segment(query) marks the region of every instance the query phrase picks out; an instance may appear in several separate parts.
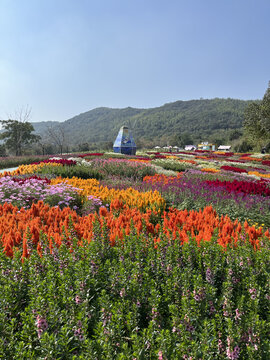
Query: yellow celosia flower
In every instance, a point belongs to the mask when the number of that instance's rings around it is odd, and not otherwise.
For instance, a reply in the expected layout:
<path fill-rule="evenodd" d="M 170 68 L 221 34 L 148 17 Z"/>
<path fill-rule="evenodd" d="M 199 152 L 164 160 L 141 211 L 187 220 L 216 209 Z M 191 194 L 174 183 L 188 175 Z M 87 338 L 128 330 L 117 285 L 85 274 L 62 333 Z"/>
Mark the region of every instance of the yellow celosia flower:
<path fill-rule="evenodd" d="M 117 199 L 125 204 L 130 207 L 135 208 L 135 207 L 141 210 L 145 210 L 149 208 L 156 210 L 160 209 L 165 207 L 165 201 L 162 197 L 158 191 L 153 191 L 141 192 L 132 188 L 122 190 L 116 189 L 109 189 L 108 187 L 100 185 L 98 180 L 94 179 L 80 179 L 76 177 L 71 178 L 63 178 L 59 177 L 52 180 L 50 184 L 57 184 L 63 182 L 65 182 L 79 189 L 79 193 L 87 198 L 87 196 L 93 195 L 99 198 L 104 202 L 110 202 Z"/>

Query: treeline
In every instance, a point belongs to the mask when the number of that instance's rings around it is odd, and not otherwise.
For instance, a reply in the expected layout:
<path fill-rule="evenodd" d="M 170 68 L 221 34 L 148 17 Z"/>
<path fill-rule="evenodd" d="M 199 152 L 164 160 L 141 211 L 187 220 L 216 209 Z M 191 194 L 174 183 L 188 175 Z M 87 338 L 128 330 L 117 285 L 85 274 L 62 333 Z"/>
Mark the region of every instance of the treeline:
<path fill-rule="evenodd" d="M 48 132 L 48 128 L 57 130 L 61 127 L 65 137 L 65 141 L 69 147 L 78 149 L 83 147 L 86 151 L 92 148 L 93 144 L 107 147 L 113 143 L 121 126 L 126 125 L 131 128 L 138 147 L 152 147 L 156 145 L 164 146 L 168 144 L 182 146 L 191 143 L 198 143 L 202 141 L 211 141 L 217 144 L 232 142 L 236 141 L 241 138 L 243 133 L 244 111 L 251 101 L 246 101 L 234 99 L 216 99 L 209 100 L 205 99 L 186 101 L 179 101 L 155 108 L 145 109 L 126 108 L 122 109 L 98 108 L 81 114 L 62 123 L 47 122 L 33 123 L 35 130 L 42 138 L 46 138 L 46 132 Z"/>
<path fill-rule="evenodd" d="M 220 145 L 231 145 L 235 151 L 245 152 L 257 147 L 260 142 L 258 140 L 265 128 L 265 111 L 259 117 L 258 110 L 265 107 L 266 100 L 260 101 L 247 101 L 228 98 L 224 99 L 217 98 L 172 102 L 159 107 L 146 109 L 138 109 L 129 107 L 124 109 L 98 108 L 78 115 L 61 123 L 52 121 L 47 122 L 31 123 L 36 136 L 36 141 L 30 142 L 30 128 L 25 132 L 26 121 L 18 133 L 17 129 L 21 127 L 21 121 L 2 120 L 2 123 L 15 128 L 6 128 L 6 133 L 5 145 L 0 144 L 0 157 L 6 154 L 29 155 L 42 155 L 80 151 L 103 150 L 110 150 L 121 126 L 127 125 L 132 131 L 138 149 L 169 145 L 183 147 L 189 144 L 197 144 L 203 141 L 208 141 Z M 258 127 L 252 129 L 253 119 L 256 114 L 257 124 L 261 124 L 261 130 L 258 136 L 253 136 Z M 244 127 L 248 120 L 249 132 Z M 1 130 L 0 138 L 4 139 L 5 135 Z"/>

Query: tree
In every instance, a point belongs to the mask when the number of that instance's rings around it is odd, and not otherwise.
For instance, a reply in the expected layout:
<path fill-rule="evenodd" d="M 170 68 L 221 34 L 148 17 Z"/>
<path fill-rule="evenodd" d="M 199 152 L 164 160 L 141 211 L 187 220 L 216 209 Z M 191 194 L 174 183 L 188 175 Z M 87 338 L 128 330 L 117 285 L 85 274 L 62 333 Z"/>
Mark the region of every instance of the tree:
<path fill-rule="evenodd" d="M 48 127 L 47 130 L 47 135 L 51 140 L 59 149 L 61 155 L 62 155 L 64 147 L 64 146 L 68 147 L 67 142 L 68 144 L 66 132 L 63 124 L 60 124 L 60 125 L 52 127 Z"/>
<path fill-rule="evenodd" d="M 261 126 L 263 130 L 268 137 L 268 141 L 269 140 L 270 132 L 270 80 L 268 86 L 268 87 L 262 101 L 261 106 Z"/>
<path fill-rule="evenodd" d="M 4 144 L 3 144 L 1 145 L 0 146 L 0 157 L 5 157 L 6 155 L 6 149 Z"/>
<path fill-rule="evenodd" d="M 27 107 L 26 109 L 22 109 L 15 114 L 16 120 L 9 119 L 7 120 L 0 120 L 0 124 L 1 123 L 4 130 L 0 135 L 0 139 L 4 139 L 6 148 L 11 150 L 15 152 L 16 156 L 22 155 L 23 148 L 39 140 L 41 136 L 33 134 L 34 128 L 32 124 L 28 121 L 30 117 L 31 110 Z"/>
<path fill-rule="evenodd" d="M 86 141 L 85 143 L 79 143 L 78 147 L 79 151 L 88 151 L 90 150 L 89 145 Z"/>
<path fill-rule="evenodd" d="M 191 133 L 185 132 L 184 132 L 180 134 L 176 134 L 171 138 L 171 142 L 170 140 L 172 146 L 176 146 L 185 147 L 185 145 L 189 145 L 193 144 L 194 140 L 190 134 Z"/>
<path fill-rule="evenodd" d="M 245 112 L 245 117 L 244 126 L 247 136 L 252 143 L 256 146 L 266 146 L 270 141 L 270 81 L 268 87 L 264 96 L 260 103 L 252 102 L 247 108 Z"/>
<path fill-rule="evenodd" d="M 242 131 L 240 130 L 234 129 L 236 130 L 231 130 L 229 134 L 229 137 L 228 138 L 230 141 L 239 139 L 242 135 Z"/>

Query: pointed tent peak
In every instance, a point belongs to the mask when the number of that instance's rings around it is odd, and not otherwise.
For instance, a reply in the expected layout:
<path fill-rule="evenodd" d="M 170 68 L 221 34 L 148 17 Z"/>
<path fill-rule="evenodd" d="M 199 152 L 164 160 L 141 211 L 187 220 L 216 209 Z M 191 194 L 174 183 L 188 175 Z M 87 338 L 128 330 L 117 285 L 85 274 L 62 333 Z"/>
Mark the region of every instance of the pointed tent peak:
<path fill-rule="evenodd" d="M 119 153 L 121 153 L 131 155 L 135 155 L 136 153 L 136 145 L 132 135 L 131 132 L 128 127 L 124 125 L 120 129 L 117 136 L 113 146 L 114 152 Z"/>

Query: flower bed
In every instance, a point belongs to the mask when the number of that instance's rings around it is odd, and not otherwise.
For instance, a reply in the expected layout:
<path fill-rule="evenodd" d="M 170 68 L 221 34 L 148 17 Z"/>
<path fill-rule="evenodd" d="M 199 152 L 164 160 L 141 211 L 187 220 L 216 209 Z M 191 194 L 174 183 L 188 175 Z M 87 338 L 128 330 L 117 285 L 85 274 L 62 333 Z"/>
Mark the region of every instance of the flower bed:
<path fill-rule="evenodd" d="M 34 208 L 21 215 L 24 225 L 26 220 L 31 221 L 33 234 L 25 235 L 23 240 L 16 238 L 21 250 L 15 250 L 13 258 L 8 258 L 4 253 L 0 254 L 2 268 L 0 301 L 6 306 L 0 310 L 1 318 L 5 320 L 1 324 L 0 341 L 5 344 L 0 350 L 2 358 L 35 358 L 49 357 L 62 358 L 64 353 L 73 358 L 78 357 L 92 359 L 114 359 L 117 355 L 127 359 L 139 359 L 143 353 L 143 359 L 170 359 L 229 358 L 250 359 L 255 358 L 266 359 L 269 352 L 269 331 L 267 315 L 270 295 L 268 278 L 269 270 L 269 247 L 266 238 L 261 240 L 264 245 L 263 250 L 255 251 L 248 241 L 238 241 L 237 246 L 229 245 L 225 252 L 216 241 L 197 242 L 191 239 L 182 245 L 171 236 L 169 241 L 162 240 L 152 241 L 142 231 L 140 235 L 126 234 L 112 247 L 104 224 L 106 217 L 98 218 L 93 228 L 94 241 L 78 241 L 78 234 L 60 234 L 52 225 L 68 224 L 75 213 L 70 213 L 65 209 L 61 214 L 56 210 L 43 209 L 41 204 L 39 208 Z M 35 221 L 42 214 L 49 213 L 47 220 L 52 235 L 43 237 L 36 242 Z M 179 220 L 194 222 L 196 214 L 180 214 Z M 14 214 L 8 204 L 3 211 L 7 214 Z M 213 212 L 207 209 L 207 217 Z M 21 254 L 25 256 L 21 264 Z M 53 221 L 57 216 L 59 223 Z"/>
<path fill-rule="evenodd" d="M 193 238 L 199 247 L 201 242 L 214 240 L 225 249 L 229 246 L 236 247 L 243 242 L 249 242 L 255 250 L 261 247 L 260 239 L 266 238 L 270 240 L 269 230 L 263 233 L 261 228 L 257 230 L 254 226 L 250 227 L 246 221 L 243 227 L 240 222 L 231 220 L 228 216 L 219 218 L 212 207 L 207 207 L 202 211 L 192 211 L 172 209 L 159 215 L 157 211 L 148 210 L 145 214 L 136 209 L 131 209 L 116 199 L 111 204 L 109 212 L 105 207 L 101 207 L 98 214 L 91 214 L 81 217 L 73 210 L 67 207 L 62 210 L 58 207 L 51 207 L 40 200 L 37 204 L 33 204 L 29 210 L 20 210 L 11 204 L 0 205 L 0 232 L 1 242 L 5 253 L 12 257 L 15 251 L 20 251 L 22 259 L 30 255 L 30 249 L 37 248 L 42 257 L 41 246 L 48 246 L 51 252 L 54 247 L 58 247 L 64 244 L 69 247 L 73 246 L 71 241 L 73 236 L 77 237 L 76 244 L 80 246 L 87 246 L 106 225 L 106 235 L 111 246 L 120 245 L 126 236 L 132 234 L 146 234 L 146 241 L 152 241 L 157 245 L 162 241 L 176 241 L 179 247 Z M 163 220 L 162 224 L 157 221 L 161 215 Z M 121 208 L 121 216 L 117 215 Z"/>
<path fill-rule="evenodd" d="M 20 179 L 21 178 L 4 177 L 0 179 L 0 204 L 9 203 L 25 209 L 29 208 L 32 204 L 42 200 L 52 206 L 58 206 L 62 208 L 66 206 L 79 208 L 81 204 L 81 199 L 78 194 L 79 189 L 75 188 L 70 185 L 65 183 L 51 184 L 50 180 L 32 176 L 32 177 Z"/>
<path fill-rule="evenodd" d="M 215 183 L 211 183 L 211 179 L 208 179 L 207 176 L 215 176 L 217 175 L 196 170 L 188 170 L 180 178 L 174 177 L 168 181 L 165 176 L 161 178 L 153 178 L 153 181 L 149 180 L 145 183 L 145 190 L 151 185 L 151 189 L 156 190 L 161 194 L 168 204 L 181 209 L 189 209 L 200 210 L 211 203 L 220 215 L 227 214 L 233 219 L 241 219 L 243 222 L 246 219 L 253 219 L 253 221 L 270 227 L 270 198 L 257 194 L 249 194 L 246 192 L 227 191 L 226 187 L 216 186 Z M 261 188 L 267 192 L 266 184 L 262 184 Z M 256 190 L 252 185 L 248 188 L 256 192 Z M 244 180 L 236 180 L 237 183 Z M 236 173 L 235 176 L 241 176 Z M 230 186 L 232 190 L 234 185 Z M 210 181 L 208 184 L 206 180 Z M 218 180 L 222 182 L 223 180 Z"/>
<path fill-rule="evenodd" d="M 102 156 L 105 154 L 103 153 L 88 153 L 86 154 L 81 154 L 77 156 L 81 158 L 90 157 Z"/>
<path fill-rule="evenodd" d="M 37 165 L 42 163 L 49 164 L 59 164 L 69 166 L 76 165 L 76 161 L 72 160 L 64 159 L 46 159 L 48 160 L 44 160 L 37 162 L 32 163 L 32 165 Z"/>
<path fill-rule="evenodd" d="M 230 171 L 240 173 L 247 173 L 247 170 L 246 170 L 242 168 L 235 167 L 229 166 L 223 165 L 225 166 L 221 166 L 220 169 L 227 171 Z"/>
<path fill-rule="evenodd" d="M 72 166 L 62 163 L 44 163 L 22 166 L 9 177 L 5 176 L 0 179 L 0 283 L 0 358 L 9 359 L 158 359 L 267 359 L 269 354 L 270 250 L 270 186 L 266 164 L 258 172 L 250 171 L 249 164 L 245 164 L 247 170 L 225 165 L 229 155 L 204 152 L 204 159 L 187 160 L 187 153 L 152 161 L 142 155 L 134 158 L 112 159 L 91 158 L 88 162 L 82 160 Z M 178 174 L 157 166 L 161 166 L 184 171 Z"/>
<path fill-rule="evenodd" d="M 86 197 L 91 195 L 95 196 L 99 198 L 105 203 L 110 203 L 115 200 L 117 200 L 121 203 L 133 208 L 137 208 L 141 210 L 146 210 L 150 208 L 161 211 L 165 206 L 165 202 L 161 195 L 156 191 L 149 191 L 141 192 L 132 188 L 125 189 L 121 190 L 100 186 L 98 181 L 94 179 L 82 180 L 75 177 L 71 179 L 65 178 L 58 178 L 51 181 L 52 184 L 59 184 L 63 183 L 63 182 L 80 189 L 80 194 Z"/>
<path fill-rule="evenodd" d="M 206 180 L 206 183 L 215 187 L 225 188 L 227 192 L 232 192 L 249 194 L 253 194 L 265 196 L 270 196 L 270 187 L 269 187 L 264 183 L 266 182 L 258 181 L 254 182 L 242 181 L 232 180 L 234 181 L 221 181 L 217 179 L 218 180 Z"/>
<path fill-rule="evenodd" d="M 270 160 L 263 160 L 262 163 L 262 165 L 269 166 L 270 166 Z"/>

